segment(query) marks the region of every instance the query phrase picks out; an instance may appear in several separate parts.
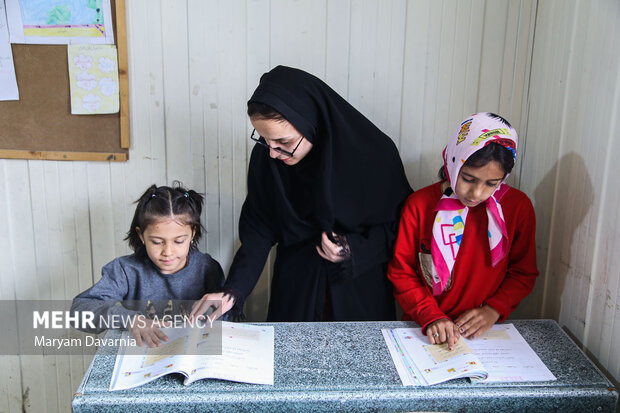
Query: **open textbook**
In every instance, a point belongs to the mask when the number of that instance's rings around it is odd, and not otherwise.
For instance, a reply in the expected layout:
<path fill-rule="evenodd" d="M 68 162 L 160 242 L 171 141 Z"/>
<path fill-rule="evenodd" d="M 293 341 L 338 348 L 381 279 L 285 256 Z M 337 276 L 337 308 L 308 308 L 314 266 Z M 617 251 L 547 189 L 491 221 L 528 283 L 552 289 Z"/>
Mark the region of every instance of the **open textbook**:
<path fill-rule="evenodd" d="M 274 326 L 259 326 L 239 323 L 221 322 L 221 331 L 206 327 L 161 328 L 169 339 L 163 346 L 154 348 L 123 345 L 119 348 L 109 390 L 119 390 L 132 388 L 144 384 L 164 375 L 172 373 L 180 373 L 186 376 L 184 384 L 188 385 L 197 380 L 210 378 L 257 384 L 273 385 L 274 367 Z M 122 338 L 128 342 L 131 337 L 130 332 L 124 331 Z"/>
<path fill-rule="evenodd" d="M 419 385 L 426 386 L 458 378 L 469 378 L 473 381 L 496 382 L 550 381 L 557 380 L 512 324 L 497 324 L 478 338 L 471 340 L 460 338 L 453 350 L 448 350 L 447 344 L 431 345 L 421 328 L 382 329 L 383 335 L 403 385 Z"/>

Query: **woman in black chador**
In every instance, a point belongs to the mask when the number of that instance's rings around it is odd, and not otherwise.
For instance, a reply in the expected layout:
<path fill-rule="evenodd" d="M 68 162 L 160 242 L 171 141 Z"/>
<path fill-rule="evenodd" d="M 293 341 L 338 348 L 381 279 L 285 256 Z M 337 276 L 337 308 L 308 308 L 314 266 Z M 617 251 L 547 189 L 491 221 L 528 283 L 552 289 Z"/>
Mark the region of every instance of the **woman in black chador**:
<path fill-rule="evenodd" d="M 235 256 L 222 294 L 206 294 L 203 300 L 222 300 L 222 313 L 240 306 L 253 289 L 260 275 L 271 247 L 277 243 L 277 252 L 271 288 L 268 321 L 373 320 L 394 320 L 394 301 L 386 270 L 396 235 L 400 206 L 411 192 L 397 149 L 391 140 L 367 119 L 321 80 L 301 70 L 279 66 L 261 77 L 260 83 L 248 103 L 248 114 L 255 129 L 250 136 L 256 143 L 251 155 L 248 176 L 248 193 L 241 212 L 239 227 L 241 246 Z M 207 302 L 194 308 L 193 315 L 207 311 Z"/>

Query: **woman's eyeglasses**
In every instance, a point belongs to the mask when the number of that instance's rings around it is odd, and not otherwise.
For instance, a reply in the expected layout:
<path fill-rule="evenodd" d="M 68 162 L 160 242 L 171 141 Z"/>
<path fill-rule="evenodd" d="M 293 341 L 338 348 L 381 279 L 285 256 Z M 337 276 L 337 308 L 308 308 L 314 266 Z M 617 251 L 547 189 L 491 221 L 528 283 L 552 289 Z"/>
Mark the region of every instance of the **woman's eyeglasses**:
<path fill-rule="evenodd" d="M 288 151 L 279 147 L 273 147 L 266 143 L 263 137 L 257 134 L 255 129 L 251 133 L 250 139 L 269 150 L 273 150 L 277 152 L 281 153 L 287 156 L 292 157 L 299 146 L 301 142 L 305 137 L 302 135 L 294 149 L 292 151 Z M 255 133 L 257 137 L 255 137 Z"/>

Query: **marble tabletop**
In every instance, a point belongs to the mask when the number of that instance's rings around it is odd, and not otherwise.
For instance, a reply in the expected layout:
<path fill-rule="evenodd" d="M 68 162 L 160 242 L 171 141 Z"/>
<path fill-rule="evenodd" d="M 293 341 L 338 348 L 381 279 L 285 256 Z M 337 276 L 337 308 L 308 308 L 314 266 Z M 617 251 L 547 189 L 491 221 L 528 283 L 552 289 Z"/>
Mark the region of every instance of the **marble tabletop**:
<path fill-rule="evenodd" d="M 168 375 L 134 389 L 112 392 L 108 391 L 115 360 L 115 348 L 105 348 L 98 351 L 73 398 L 72 405 L 74 412 L 121 412 L 131 408 L 131 412 L 232 411 L 480 411 L 506 412 L 513 411 L 575 411 L 614 412 L 618 399 L 618 391 L 553 320 L 511 320 L 515 326 L 558 380 L 547 382 L 493 383 L 472 383 L 465 378 L 427 387 L 403 387 L 381 333 L 382 328 L 416 327 L 413 322 L 339 322 L 317 323 L 273 323 L 275 331 L 274 386 L 256 385 L 216 380 L 201 380 L 188 386 L 183 386 L 183 376 L 176 374 Z M 120 337 L 120 331 L 107 331 L 107 338 Z"/>

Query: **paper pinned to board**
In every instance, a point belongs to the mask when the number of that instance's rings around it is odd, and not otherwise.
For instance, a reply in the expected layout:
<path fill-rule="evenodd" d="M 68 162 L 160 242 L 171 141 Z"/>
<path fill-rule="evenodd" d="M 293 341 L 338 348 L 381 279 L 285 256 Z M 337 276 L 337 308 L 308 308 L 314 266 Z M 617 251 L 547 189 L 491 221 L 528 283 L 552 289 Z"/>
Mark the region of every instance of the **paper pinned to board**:
<path fill-rule="evenodd" d="M 19 100 L 19 93 L 16 79 L 13 56 L 11 46 L 9 42 L 9 35 L 7 21 L 5 11 L 5 5 L 4 0 L 0 0 L 0 101 L 15 100 Z"/>
<path fill-rule="evenodd" d="M 100 114 L 117 113 L 119 109 L 119 85 L 117 51 L 115 45 L 68 45 L 68 58 L 71 98 L 71 114 Z"/>
<path fill-rule="evenodd" d="M 112 21 L 111 4 L 110 0 L 6 0 L 6 5 L 11 43 L 42 44 L 114 44 L 114 39 Z"/>

